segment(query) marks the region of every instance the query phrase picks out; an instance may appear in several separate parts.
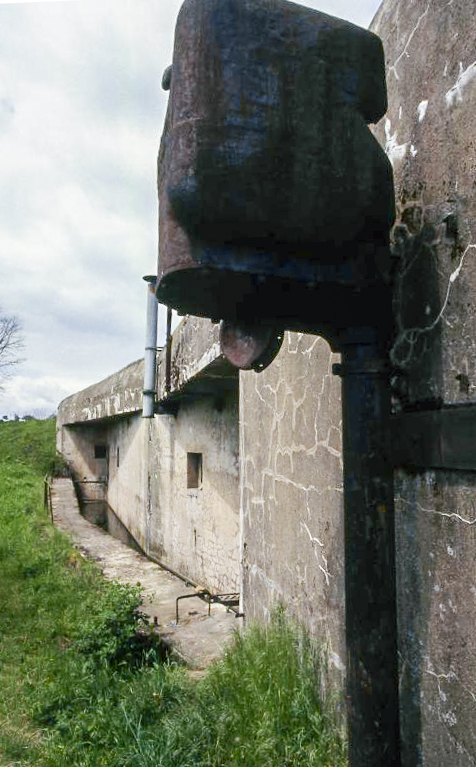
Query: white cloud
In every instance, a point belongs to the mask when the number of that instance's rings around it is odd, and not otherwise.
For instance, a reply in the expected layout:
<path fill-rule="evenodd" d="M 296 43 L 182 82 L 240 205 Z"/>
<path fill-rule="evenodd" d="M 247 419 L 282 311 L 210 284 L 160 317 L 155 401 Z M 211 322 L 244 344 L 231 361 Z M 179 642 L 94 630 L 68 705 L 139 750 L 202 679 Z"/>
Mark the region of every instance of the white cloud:
<path fill-rule="evenodd" d="M 20 415 L 27 414 L 42 418 L 47 417 L 55 413 L 59 402 L 68 395 L 69 391 L 82 388 L 83 384 L 82 379 L 72 379 L 66 380 L 49 376 L 45 376 L 37 379 L 26 376 L 16 376 L 3 384 L 3 388 L 0 392 L 0 417 L 7 416 L 11 418 L 16 414 Z"/>
<path fill-rule="evenodd" d="M 161 90 L 161 74 L 172 58 L 174 25 L 182 0 L 79 0 L 75 2 L 0 3 L 0 154 L 3 162 L 0 177 L 0 308 L 19 316 L 24 324 L 26 362 L 0 395 L 0 403 L 19 413 L 40 408 L 52 409 L 61 398 L 108 375 L 142 355 L 146 290 L 141 277 L 156 271 L 157 225 L 156 160 L 168 96 Z M 315 0 L 307 5 L 367 26 L 379 3 L 374 0 Z"/>
<path fill-rule="evenodd" d="M 0 152 L 3 158 L 0 185 L 0 307 L 21 317 L 24 326 L 27 362 L 0 395 L 0 409 L 9 399 L 11 410 L 32 410 L 50 389 L 48 409 L 56 399 L 111 373 L 142 354 L 146 290 L 140 276 L 156 271 L 157 238 L 156 159 L 167 98 L 160 88 L 162 71 L 171 61 L 174 21 L 180 2 L 167 0 L 167 6 L 148 0 L 131 2 L 55 3 L 0 6 Z M 42 381 L 41 397 L 37 382 Z"/>

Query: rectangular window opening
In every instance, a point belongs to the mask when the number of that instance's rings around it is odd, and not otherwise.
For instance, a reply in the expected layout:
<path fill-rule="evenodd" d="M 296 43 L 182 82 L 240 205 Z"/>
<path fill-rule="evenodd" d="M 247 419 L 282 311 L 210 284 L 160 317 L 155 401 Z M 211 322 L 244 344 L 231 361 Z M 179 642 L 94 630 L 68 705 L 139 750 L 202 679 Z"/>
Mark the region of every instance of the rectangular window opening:
<path fill-rule="evenodd" d="M 120 449 L 118 445 L 117 450 L 117 467 L 121 466 L 120 465 Z"/>
<path fill-rule="evenodd" d="M 187 453 L 187 489 L 199 488 L 202 483 L 202 453 Z"/>
<path fill-rule="evenodd" d="M 106 459 L 107 457 L 107 446 L 104 444 L 95 444 L 94 447 L 94 455 L 95 459 Z"/>

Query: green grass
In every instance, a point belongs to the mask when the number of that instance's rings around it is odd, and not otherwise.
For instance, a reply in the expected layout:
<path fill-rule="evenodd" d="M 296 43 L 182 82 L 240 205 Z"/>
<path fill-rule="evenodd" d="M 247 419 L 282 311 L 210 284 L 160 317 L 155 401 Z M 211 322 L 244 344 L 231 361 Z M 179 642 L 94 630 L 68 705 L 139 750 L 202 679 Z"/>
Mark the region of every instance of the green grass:
<path fill-rule="evenodd" d="M 142 734 L 142 766 L 160 764 L 187 767 L 194 765 L 264 767 L 299 765 L 315 767 L 346 764 L 344 746 L 337 734 L 332 716 L 320 693 L 321 657 L 303 631 L 288 622 L 282 611 L 277 610 L 267 628 L 255 624 L 242 635 L 237 634 L 232 645 L 221 661 L 211 667 L 206 677 L 197 684 L 187 703 L 164 719 L 162 733 Z M 140 723 L 130 717 L 129 728 L 134 734 L 138 731 Z M 168 755 L 163 762 L 153 761 L 161 750 Z"/>
<path fill-rule="evenodd" d="M 321 657 L 303 631 L 287 622 L 283 613 L 277 611 L 269 628 L 255 626 L 236 638 L 226 654 L 200 681 L 190 679 L 185 668 L 164 659 L 160 639 L 151 632 L 140 611 L 140 596 L 137 588 L 106 582 L 93 563 L 84 561 L 70 545 L 67 539 L 52 527 L 43 509 L 43 475 L 55 465 L 54 422 L 0 423 L 0 767 L 35 765 L 39 767 L 229 767 L 275 767 L 282 766 L 345 767 L 345 748 L 320 689 Z"/>

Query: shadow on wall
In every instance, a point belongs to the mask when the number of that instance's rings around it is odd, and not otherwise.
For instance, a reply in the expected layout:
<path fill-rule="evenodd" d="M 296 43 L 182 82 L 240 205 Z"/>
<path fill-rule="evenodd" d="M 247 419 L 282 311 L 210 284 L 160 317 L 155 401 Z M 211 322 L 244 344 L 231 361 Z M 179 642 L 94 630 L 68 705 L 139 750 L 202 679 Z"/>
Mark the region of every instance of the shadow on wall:
<path fill-rule="evenodd" d="M 441 317 L 445 307 L 441 305 L 439 290 L 437 241 L 439 243 L 439 232 L 433 224 L 424 222 L 424 213 L 419 205 L 410 204 L 405 207 L 393 232 L 392 254 L 395 261 L 394 286 L 394 306 L 395 338 L 391 354 L 391 359 L 394 369 L 392 384 L 394 399 L 394 407 L 398 410 L 417 409 L 428 409 L 441 405 L 442 373 Z"/>

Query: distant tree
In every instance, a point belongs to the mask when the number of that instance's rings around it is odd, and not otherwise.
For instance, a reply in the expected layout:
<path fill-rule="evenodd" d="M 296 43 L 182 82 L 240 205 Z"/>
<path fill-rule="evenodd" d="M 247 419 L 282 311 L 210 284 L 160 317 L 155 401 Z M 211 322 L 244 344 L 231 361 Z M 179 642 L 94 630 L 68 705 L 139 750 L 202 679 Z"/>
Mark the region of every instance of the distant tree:
<path fill-rule="evenodd" d="M 0 311 L 0 380 L 8 376 L 11 372 L 13 367 L 22 361 L 19 355 L 24 345 L 21 329 L 21 325 L 17 317 L 4 314 Z"/>

